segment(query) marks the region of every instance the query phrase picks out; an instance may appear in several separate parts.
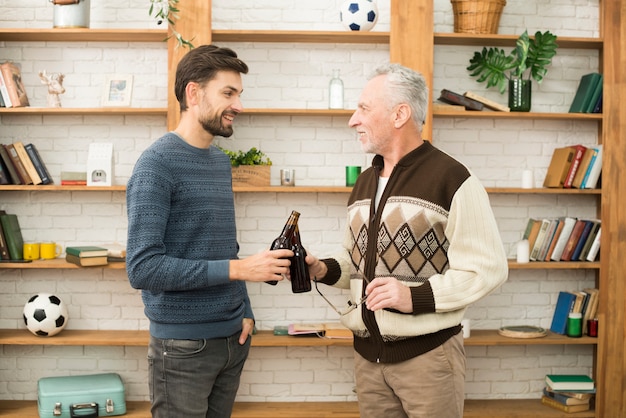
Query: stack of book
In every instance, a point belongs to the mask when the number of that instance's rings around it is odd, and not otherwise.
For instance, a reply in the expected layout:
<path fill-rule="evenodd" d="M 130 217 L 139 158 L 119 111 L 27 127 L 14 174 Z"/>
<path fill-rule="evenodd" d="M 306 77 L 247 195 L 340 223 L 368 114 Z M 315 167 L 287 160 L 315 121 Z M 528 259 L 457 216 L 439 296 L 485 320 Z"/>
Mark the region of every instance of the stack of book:
<path fill-rule="evenodd" d="M 529 241 L 529 260 L 534 261 L 587 261 L 592 262 L 597 260 L 599 255 L 601 236 L 601 221 L 597 219 L 579 219 L 571 217 L 562 217 L 554 219 L 546 218 L 540 219 L 530 218 L 522 237 Z"/>
<path fill-rule="evenodd" d="M 560 291 L 557 299 L 550 329 L 552 332 L 563 335 L 567 334 L 567 320 L 570 313 L 578 313 L 582 314 L 582 330 L 583 334 L 587 334 L 587 324 L 589 319 L 594 319 L 598 310 L 598 304 L 599 300 L 598 289 L 594 288 L 586 288 L 582 291 Z"/>
<path fill-rule="evenodd" d="M 31 143 L 25 144 L 19 141 L 7 145 L 0 144 L 0 184 L 31 185 L 45 185 L 54 183 L 52 178 L 35 145 Z"/>
<path fill-rule="evenodd" d="M 551 374 L 546 376 L 546 386 L 543 391 L 542 400 L 543 404 L 556 409 L 569 413 L 591 410 L 591 401 L 595 392 L 595 385 L 593 379 L 585 375 Z"/>
<path fill-rule="evenodd" d="M 602 166 L 602 153 L 603 149 L 602 145 L 597 145 L 589 147 L 580 144 L 557 148 L 553 152 L 546 176 L 544 180 L 543 187 L 550 188 L 567 188 L 592 189 L 598 186 L 600 178 Z"/>
<path fill-rule="evenodd" d="M 108 264 L 108 250 L 105 248 L 97 246 L 68 246 L 66 249 L 66 261 L 82 267 L 91 266 L 99 266 Z"/>

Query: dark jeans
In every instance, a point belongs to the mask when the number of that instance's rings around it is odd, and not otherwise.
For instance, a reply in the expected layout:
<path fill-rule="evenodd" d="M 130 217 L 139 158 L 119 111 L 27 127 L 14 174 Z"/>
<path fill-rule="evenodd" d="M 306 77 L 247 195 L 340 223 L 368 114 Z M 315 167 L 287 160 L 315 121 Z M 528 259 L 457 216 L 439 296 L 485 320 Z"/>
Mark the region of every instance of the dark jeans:
<path fill-rule="evenodd" d="M 151 336 L 148 352 L 149 374 L 149 383 L 152 417 L 159 418 L 229 418 L 238 389 L 242 370 L 249 351 L 251 338 L 249 337 L 243 346 L 238 343 L 239 333 L 229 337 L 204 340 L 163 340 Z"/>

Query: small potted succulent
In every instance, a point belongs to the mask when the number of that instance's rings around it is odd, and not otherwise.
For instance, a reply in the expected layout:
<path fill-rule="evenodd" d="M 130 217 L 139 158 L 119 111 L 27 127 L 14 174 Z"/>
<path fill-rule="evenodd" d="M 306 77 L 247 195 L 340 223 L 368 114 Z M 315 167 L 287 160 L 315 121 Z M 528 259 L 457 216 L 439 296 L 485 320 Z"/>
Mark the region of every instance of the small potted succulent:
<path fill-rule="evenodd" d="M 558 47 L 556 42 L 557 36 L 548 31 L 544 32 L 537 31 L 534 38 L 530 38 L 526 30 L 517 40 L 515 49 L 507 55 L 502 48 L 483 48 L 481 52 L 475 52 L 467 69 L 472 77 L 477 77 L 477 82 L 486 82 L 488 87 L 497 87 L 502 95 L 508 86 L 509 90 L 509 106 L 512 111 L 529 111 L 531 106 L 531 78 L 540 84 L 547 72 L 547 68 L 551 63 Z"/>
<path fill-rule="evenodd" d="M 254 147 L 246 152 L 242 151 L 232 151 L 217 147 L 230 157 L 232 169 L 233 186 L 270 186 L 270 167 L 272 164 L 271 160 L 261 151 Z"/>

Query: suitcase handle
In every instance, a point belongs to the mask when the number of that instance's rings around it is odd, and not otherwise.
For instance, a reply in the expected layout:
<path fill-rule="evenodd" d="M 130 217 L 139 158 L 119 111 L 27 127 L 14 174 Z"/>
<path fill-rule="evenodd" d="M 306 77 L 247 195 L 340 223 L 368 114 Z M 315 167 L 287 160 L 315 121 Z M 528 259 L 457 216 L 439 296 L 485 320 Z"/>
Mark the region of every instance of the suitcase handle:
<path fill-rule="evenodd" d="M 90 402 L 92 403 L 88 403 L 76 404 L 70 405 L 70 418 L 97 418 L 99 415 L 98 404 L 94 402 Z M 80 413 L 76 414 L 75 411 L 85 410 L 86 409 L 93 409 L 93 412 L 89 414 L 84 414 Z"/>

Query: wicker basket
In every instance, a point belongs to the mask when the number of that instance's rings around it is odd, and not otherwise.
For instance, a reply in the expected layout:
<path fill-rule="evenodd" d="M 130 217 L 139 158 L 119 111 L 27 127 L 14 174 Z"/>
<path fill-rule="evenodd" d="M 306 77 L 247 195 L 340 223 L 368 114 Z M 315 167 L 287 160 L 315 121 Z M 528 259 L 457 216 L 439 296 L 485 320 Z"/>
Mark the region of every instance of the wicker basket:
<path fill-rule="evenodd" d="M 454 32 L 459 33 L 492 34 L 497 33 L 502 10 L 506 4 L 506 0 L 451 0 L 454 14 Z"/>

